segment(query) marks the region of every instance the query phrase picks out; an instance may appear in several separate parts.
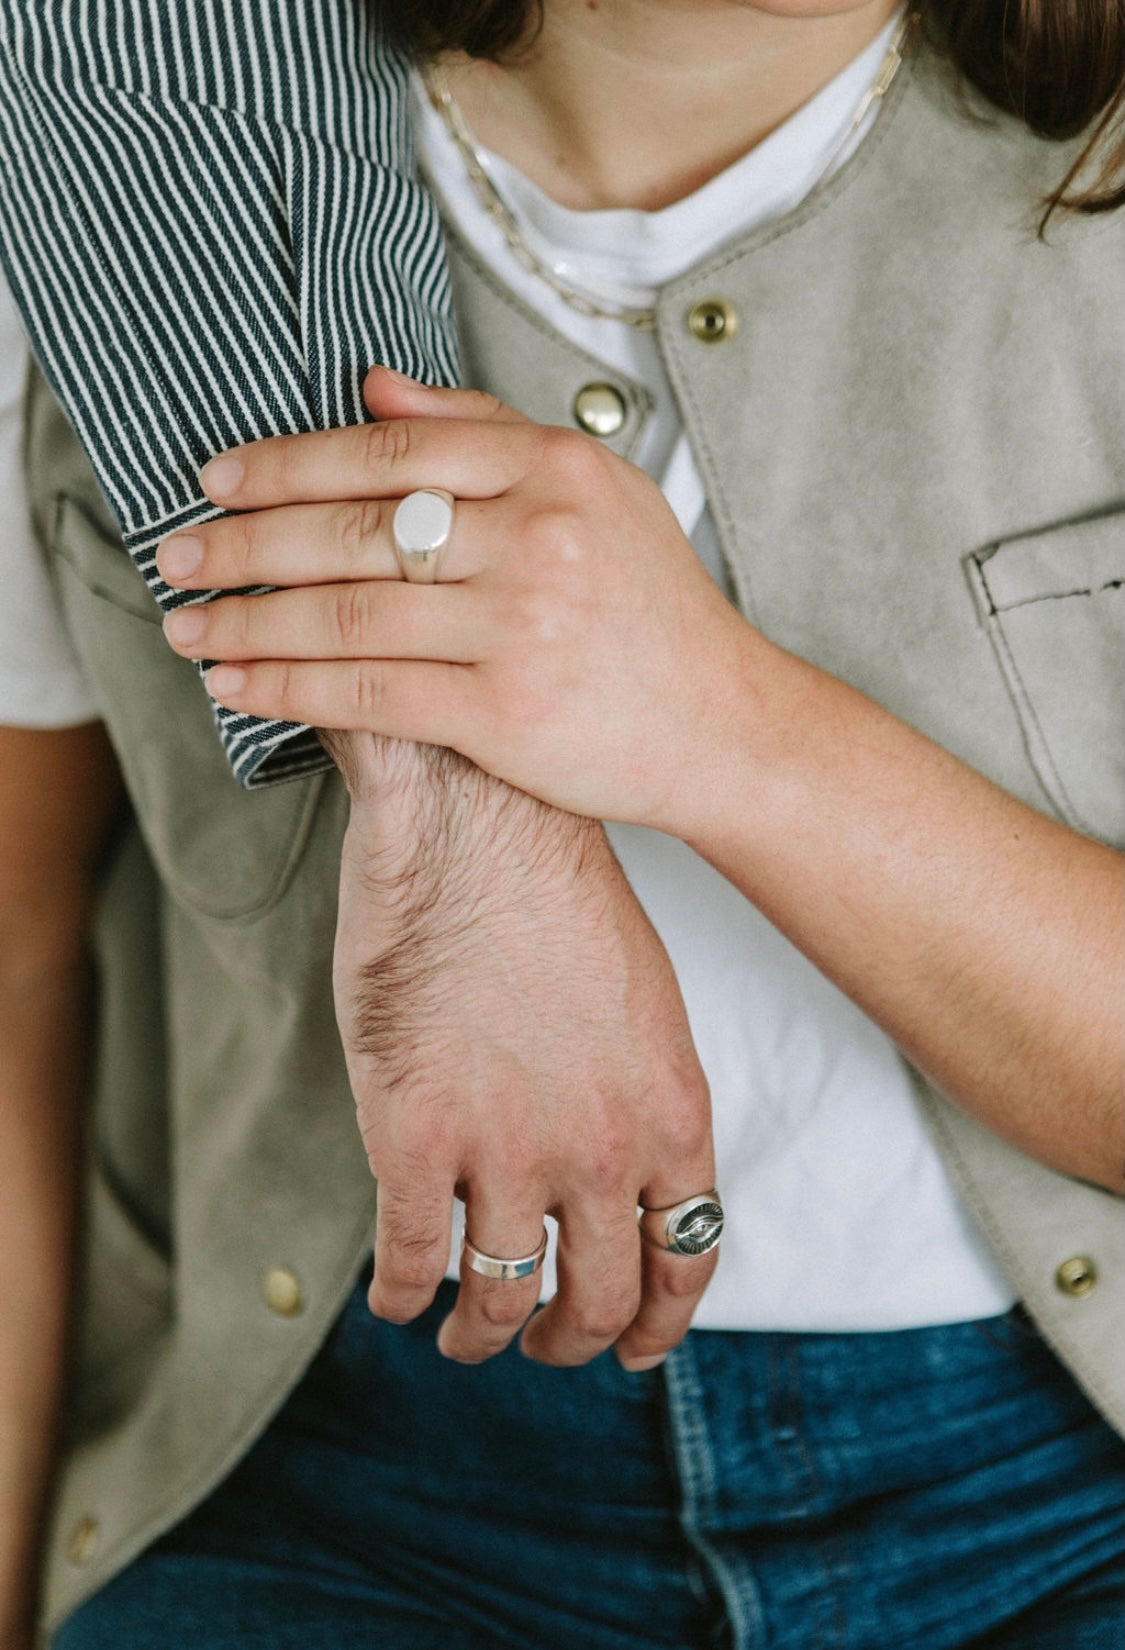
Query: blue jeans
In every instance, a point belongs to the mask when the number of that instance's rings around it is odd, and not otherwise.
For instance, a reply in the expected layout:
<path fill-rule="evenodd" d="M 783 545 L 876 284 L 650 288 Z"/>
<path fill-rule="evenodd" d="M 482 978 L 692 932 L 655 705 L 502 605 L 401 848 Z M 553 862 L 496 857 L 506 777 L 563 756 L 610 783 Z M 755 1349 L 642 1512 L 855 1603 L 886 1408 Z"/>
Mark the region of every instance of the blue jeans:
<path fill-rule="evenodd" d="M 1124 1591 L 1123 1446 L 1093 1411 L 1020 1312 L 976 1323 L 866 1335 L 693 1333 L 660 1371 L 626 1376 L 609 1354 L 577 1372 L 540 1368 L 513 1351 L 475 1369 L 444 1363 L 432 1342 L 454 1286 L 444 1285 L 436 1307 L 406 1330 L 377 1323 L 367 1312 L 361 1284 L 305 1380 L 259 1443 L 213 1497 L 80 1609 L 56 1635 L 54 1650 L 368 1650 L 705 1650 L 1120 1650 Z"/>

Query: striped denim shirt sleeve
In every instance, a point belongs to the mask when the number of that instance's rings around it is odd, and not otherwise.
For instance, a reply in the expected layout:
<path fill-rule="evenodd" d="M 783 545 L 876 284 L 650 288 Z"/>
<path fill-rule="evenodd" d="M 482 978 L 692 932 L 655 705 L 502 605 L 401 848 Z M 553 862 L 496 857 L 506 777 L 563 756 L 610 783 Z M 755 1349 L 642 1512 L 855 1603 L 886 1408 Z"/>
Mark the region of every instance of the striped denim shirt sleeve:
<path fill-rule="evenodd" d="M 385 364 L 429 382 L 455 383 L 459 372 L 437 210 L 416 179 L 406 110 L 407 66 L 379 41 L 373 0 L 0 0 L 0 255 L 38 361 L 66 410 L 122 527 L 125 545 L 163 608 L 185 599 L 165 586 L 155 568 L 155 549 L 166 534 L 220 514 L 200 493 L 197 470 L 214 453 L 249 440 L 362 421 L 361 381 L 370 364 Z M 219 730 L 237 778 L 253 786 L 323 767 L 326 761 L 310 729 L 258 720 L 215 707 Z"/>

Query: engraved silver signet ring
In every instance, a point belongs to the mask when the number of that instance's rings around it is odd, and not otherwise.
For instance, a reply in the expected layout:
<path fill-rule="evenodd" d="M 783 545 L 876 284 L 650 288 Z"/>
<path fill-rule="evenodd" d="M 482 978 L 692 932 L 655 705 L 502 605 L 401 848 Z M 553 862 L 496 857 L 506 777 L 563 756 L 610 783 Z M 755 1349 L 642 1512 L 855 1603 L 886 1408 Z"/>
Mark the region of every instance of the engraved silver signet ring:
<path fill-rule="evenodd" d="M 721 1238 L 724 1222 L 724 1212 L 718 1190 L 712 1189 L 664 1209 L 641 1209 L 639 1216 L 640 1231 L 646 1240 L 675 1254 L 689 1257 L 703 1254 L 715 1247 Z"/>

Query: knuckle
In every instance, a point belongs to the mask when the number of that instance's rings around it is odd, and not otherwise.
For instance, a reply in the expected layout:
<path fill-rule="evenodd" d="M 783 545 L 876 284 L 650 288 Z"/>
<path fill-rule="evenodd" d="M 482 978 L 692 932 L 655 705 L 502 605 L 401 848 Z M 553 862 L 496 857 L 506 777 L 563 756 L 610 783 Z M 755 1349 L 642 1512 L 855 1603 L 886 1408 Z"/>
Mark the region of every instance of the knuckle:
<path fill-rule="evenodd" d="M 230 565 L 232 578 L 241 585 L 248 586 L 257 582 L 259 524 L 255 511 L 224 517 L 221 524 L 221 543 Z"/>
<path fill-rule="evenodd" d="M 617 1338 L 632 1321 L 636 1313 L 639 1298 L 635 1291 L 626 1295 L 606 1296 L 583 1303 L 576 1309 L 573 1318 L 574 1328 L 582 1339 L 600 1342 L 609 1342 Z"/>
<path fill-rule="evenodd" d="M 604 1306 L 594 1306 L 582 1310 L 576 1314 L 574 1321 L 575 1330 L 582 1340 L 590 1342 L 607 1343 L 613 1341 L 627 1326 L 630 1320 L 629 1316 L 622 1312 L 610 1310 Z"/>
<path fill-rule="evenodd" d="M 397 1259 L 393 1269 L 393 1281 L 400 1290 L 415 1293 L 429 1292 L 441 1278 L 443 1270 L 441 1265 L 423 1256 L 402 1256 Z"/>
<path fill-rule="evenodd" d="M 600 473 L 602 466 L 602 450 L 589 436 L 560 426 L 551 428 L 545 438 L 543 459 L 545 463 L 561 481 L 573 484 L 589 483 Z"/>
<path fill-rule="evenodd" d="M 713 1160 L 713 1136 L 712 1111 L 709 1088 L 692 1048 L 690 1060 L 665 1071 L 656 1088 L 660 1105 L 657 1130 L 665 1155 L 681 1160 L 710 1164 Z"/>
<path fill-rule="evenodd" d="M 257 650 L 257 639 L 260 628 L 259 622 L 261 615 L 257 597 L 233 597 L 226 600 L 222 617 L 222 638 L 228 646 L 235 646 L 243 655 L 254 654 Z"/>
<path fill-rule="evenodd" d="M 513 1292 L 510 1283 L 501 1283 L 493 1289 L 487 1289 L 482 1293 L 479 1303 L 480 1315 L 487 1324 L 493 1328 L 512 1332 L 522 1324 L 529 1314 L 530 1306 L 523 1291 L 518 1289 Z"/>
<path fill-rule="evenodd" d="M 364 457 L 366 465 L 378 477 L 385 477 L 386 469 L 402 464 L 408 458 L 412 444 L 409 422 L 392 418 L 365 427 Z"/>
<path fill-rule="evenodd" d="M 672 1256 L 661 1285 L 662 1293 L 674 1300 L 683 1301 L 693 1299 L 702 1293 L 717 1263 L 717 1252 L 712 1254 L 688 1260 L 680 1256 Z"/>
<path fill-rule="evenodd" d="M 438 1252 L 438 1245 L 432 1240 L 403 1241 L 380 1256 L 378 1262 L 380 1287 L 397 1295 L 422 1292 L 434 1288 L 444 1273 L 446 1255 Z"/>
<path fill-rule="evenodd" d="M 386 673 L 381 667 L 367 660 L 354 671 L 352 683 L 352 697 L 355 714 L 362 725 L 378 717 L 385 702 L 386 690 Z"/>
<path fill-rule="evenodd" d="M 373 499 L 364 499 L 339 506 L 338 527 L 338 538 L 344 558 L 348 565 L 362 568 L 367 565 L 372 547 L 380 534 L 384 518 L 384 510 L 381 502 Z"/>
<path fill-rule="evenodd" d="M 471 410 L 473 416 L 486 420 L 508 415 L 509 409 L 497 396 L 485 391 L 467 392 L 466 401 L 466 410 Z"/>
<path fill-rule="evenodd" d="M 293 683 L 292 666 L 287 662 L 282 661 L 274 665 L 271 686 L 279 706 L 283 710 L 291 703 Z"/>
<path fill-rule="evenodd" d="M 332 599 L 332 622 L 336 643 L 347 656 L 362 650 L 367 638 L 369 616 L 366 587 L 362 584 L 346 584 L 337 588 Z"/>
<path fill-rule="evenodd" d="M 538 589 L 529 590 L 525 589 L 512 598 L 508 629 L 509 633 L 517 632 L 538 648 L 549 647 L 558 642 L 565 624 L 558 602 L 552 594 Z"/>
<path fill-rule="evenodd" d="M 538 507 L 527 524 L 528 538 L 540 563 L 546 565 L 548 571 L 564 574 L 569 577 L 589 559 L 589 546 L 582 512 L 566 502 L 553 502 Z"/>
<path fill-rule="evenodd" d="M 404 1200 L 387 1212 L 385 1198 L 380 1206 L 379 1236 L 387 1261 L 397 1265 L 405 1261 L 431 1266 L 436 1265 L 444 1266 L 448 1251 L 448 1235 L 442 1226 L 434 1225 L 432 1214 L 422 1217 L 426 1224 L 419 1225 L 418 1209 L 411 1210 L 409 1204 Z"/>

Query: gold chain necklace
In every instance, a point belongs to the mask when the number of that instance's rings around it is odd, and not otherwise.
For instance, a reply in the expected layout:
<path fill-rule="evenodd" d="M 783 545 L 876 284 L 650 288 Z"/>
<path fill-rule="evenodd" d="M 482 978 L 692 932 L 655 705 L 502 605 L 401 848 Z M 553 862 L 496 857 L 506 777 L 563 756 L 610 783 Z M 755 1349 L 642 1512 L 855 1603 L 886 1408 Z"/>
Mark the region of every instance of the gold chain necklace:
<path fill-rule="evenodd" d="M 422 75 L 429 98 L 461 155 L 471 185 L 483 210 L 499 226 L 509 249 L 523 269 L 547 284 L 566 305 L 588 318 L 616 320 L 639 330 L 654 330 L 656 323 L 656 308 L 606 307 L 564 280 L 528 246 L 520 230 L 518 220 L 496 186 L 485 155 L 479 147 L 450 88 L 443 68 L 434 62 L 423 66 Z M 910 10 L 900 20 L 871 86 L 864 93 L 844 133 L 834 146 L 809 194 L 820 187 L 873 108 L 887 94 L 903 60 L 907 38 L 918 14 Z"/>

